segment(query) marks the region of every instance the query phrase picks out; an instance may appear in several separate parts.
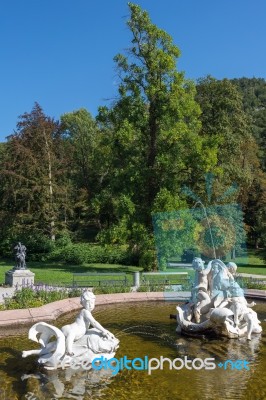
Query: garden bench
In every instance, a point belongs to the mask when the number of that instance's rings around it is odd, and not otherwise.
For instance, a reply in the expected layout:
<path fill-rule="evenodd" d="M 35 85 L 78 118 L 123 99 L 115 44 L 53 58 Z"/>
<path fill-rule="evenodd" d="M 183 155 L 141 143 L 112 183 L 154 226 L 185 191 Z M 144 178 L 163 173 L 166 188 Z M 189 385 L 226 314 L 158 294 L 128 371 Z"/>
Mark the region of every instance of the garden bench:
<path fill-rule="evenodd" d="M 89 287 L 110 286 L 115 286 L 128 285 L 128 279 L 126 273 L 74 273 L 73 276 L 73 287 Z M 83 277 L 83 279 L 80 278 Z"/>
<path fill-rule="evenodd" d="M 156 286 L 165 285 L 163 286 L 170 285 L 180 285 L 186 287 L 188 287 L 191 283 L 191 279 L 187 272 L 183 272 L 185 273 L 167 273 L 163 274 L 159 273 L 155 274 L 156 273 L 143 273 L 142 275 L 142 279 L 141 281 L 142 285 Z"/>

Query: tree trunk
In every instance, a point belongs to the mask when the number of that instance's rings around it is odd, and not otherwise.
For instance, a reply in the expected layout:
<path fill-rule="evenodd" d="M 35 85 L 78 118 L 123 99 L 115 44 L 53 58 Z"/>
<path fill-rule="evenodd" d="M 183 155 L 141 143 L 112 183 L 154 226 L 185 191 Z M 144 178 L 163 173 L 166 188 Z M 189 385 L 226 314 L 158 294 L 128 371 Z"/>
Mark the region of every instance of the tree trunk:
<path fill-rule="evenodd" d="M 157 180 L 155 168 L 155 164 L 157 152 L 157 136 L 158 126 L 156 116 L 156 107 L 155 102 L 150 102 L 149 119 L 149 144 L 147 162 L 148 169 L 147 184 L 147 196 L 148 210 L 150 210 L 152 206 L 154 199 L 156 195 L 157 187 Z"/>
<path fill-rule="evenodd" d="M 55 235 L 54 231 L 55 225 L 54 215 L 53 208 L 53 193 L 52 174 L 52 166 L 50 150 L 46 134 L 45 129 L 44 130 L 44 135 L 46 147 L 48 163 L 48 176 L 49 196 L 49 203 L 51 215 L 50 228 L 50 239 L 54 241 L 55 239 Z"/>

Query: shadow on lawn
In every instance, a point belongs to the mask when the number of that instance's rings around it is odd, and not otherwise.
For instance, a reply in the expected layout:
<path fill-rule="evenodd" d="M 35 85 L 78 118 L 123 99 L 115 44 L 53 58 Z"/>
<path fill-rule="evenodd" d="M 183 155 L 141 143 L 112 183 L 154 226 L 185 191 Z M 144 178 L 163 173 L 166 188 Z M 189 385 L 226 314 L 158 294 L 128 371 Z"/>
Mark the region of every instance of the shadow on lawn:
<path fill-rule="evenodd" d="M 248 269 L 252 268 L 261 269 L 265 269 L 266 267 L 266 263 L 262 265 L 254 264 L 244 263 L 246 264 L 242 263 L 237 263 L 237 266 L 243 268 L 248 268 Z"/>

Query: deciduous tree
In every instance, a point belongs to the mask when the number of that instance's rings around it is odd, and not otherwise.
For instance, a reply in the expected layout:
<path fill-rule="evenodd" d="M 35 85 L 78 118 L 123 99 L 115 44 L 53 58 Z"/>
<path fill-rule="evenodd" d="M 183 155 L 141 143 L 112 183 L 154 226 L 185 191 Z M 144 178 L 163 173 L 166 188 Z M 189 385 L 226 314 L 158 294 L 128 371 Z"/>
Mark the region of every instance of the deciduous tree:
<path fill-rule="evenodd" d="M 176 63 L 181 51 L 174 44 L 170 36 L 151 22 L 148 13 L 135 4 L 129 3 L 130 15 L 128 26 L 132 35 L 131 45 L 127 50 L 126 55 L 118 54 L 115 58 L 119 79 L 118 98 L 111 108 L 101 107 L 98 120 L 106 131 L 107 138 L 112 148 L 112 159 L 113 175 L 111 181 L 112 189 L 115 193 L 119 192 L 129 197 L 135 206 L 135 212 L 132 218 L 151 229 L 151 211 L 158 211 L 159 204 L 167 209 L 180 205 L 180 188 L 184 182 L 194 182 L 197 177 L 202 177 L 216 162 L 216 148 L 205 145 L 205 137 L 199 135 L 200 125 L 199 117 L 200 109 L 194 98 L 196 94 L 194 84 L 190 81 L 186 80 L 183 72 L 178 72 Z"/>

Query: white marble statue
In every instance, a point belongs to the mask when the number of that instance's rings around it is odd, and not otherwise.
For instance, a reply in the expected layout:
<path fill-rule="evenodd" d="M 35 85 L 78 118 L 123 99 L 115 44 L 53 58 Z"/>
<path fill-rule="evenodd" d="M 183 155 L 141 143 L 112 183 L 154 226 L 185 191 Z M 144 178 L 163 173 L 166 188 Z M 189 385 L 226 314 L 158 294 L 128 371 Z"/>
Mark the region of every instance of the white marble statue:
<path fill-rule="evenodd" d="M 196 321 L 198 324 L 200 321 L 200 316 L 209 310 L 210 298 L 208 291 L 208 275 L 211 270 L 211 261 L 205 269 L 204 265 L 204 261 L 200 258 L 196 256 L 193 261 L 192 265 L 195 271 L 195 278 L 194 285 L 192 291 L 192 304 L 194 311 L 193 313 Z"/>
<path fill-rule="evenodd" d="M 44 322 L 37 323 L 30 328 L 29 333 L 29 339 L 34 341 L 40 343 L 42 349 L 36 350 L 23 351 L 22 357 L 26 357 L 35 354 L 39 356 L 38 362 L 48 369 L 63 368 L 69 366 L 80 366 L 90 364 L 94 358 L 103 356 L 108 359 L 113 358 L 116 350 L 119 346 L 119 340 L 115 338 L 113 334 L 107 330 L 92 316 L 92 312 L 95 306 L 95 296 L 91 291 L 87 290 L 81 294 L 81 303 L 83 308 L 73 323 L 64 326 L 60 329 Z"/>
<path fill-rule="evenodd" d="M 203 260 L 197 257 L 193 261 L 192 265 L 195 271 L 195 282 L 192 289 L 190 301 L 181 307 L 177 306 L 177 314 L 176 318 L 178 323 L 177 332 L 183 332 L 193 334 L 198 333 L 215 332 L 218 334 L 232 338 L 236 338 L 246 336 L 248 340 L 251 340 L 251 335 L 261 333 L 262 329 L 256 313 L 252 308 L 256 303 L 248 304 L 244 296 L 244 292 L 237 283 L 234 278 L 237 268 L 236 264 L 231 262 L 226 266 L 221 260 L 217 259 L 210 261 L 205 269 Z"/>

